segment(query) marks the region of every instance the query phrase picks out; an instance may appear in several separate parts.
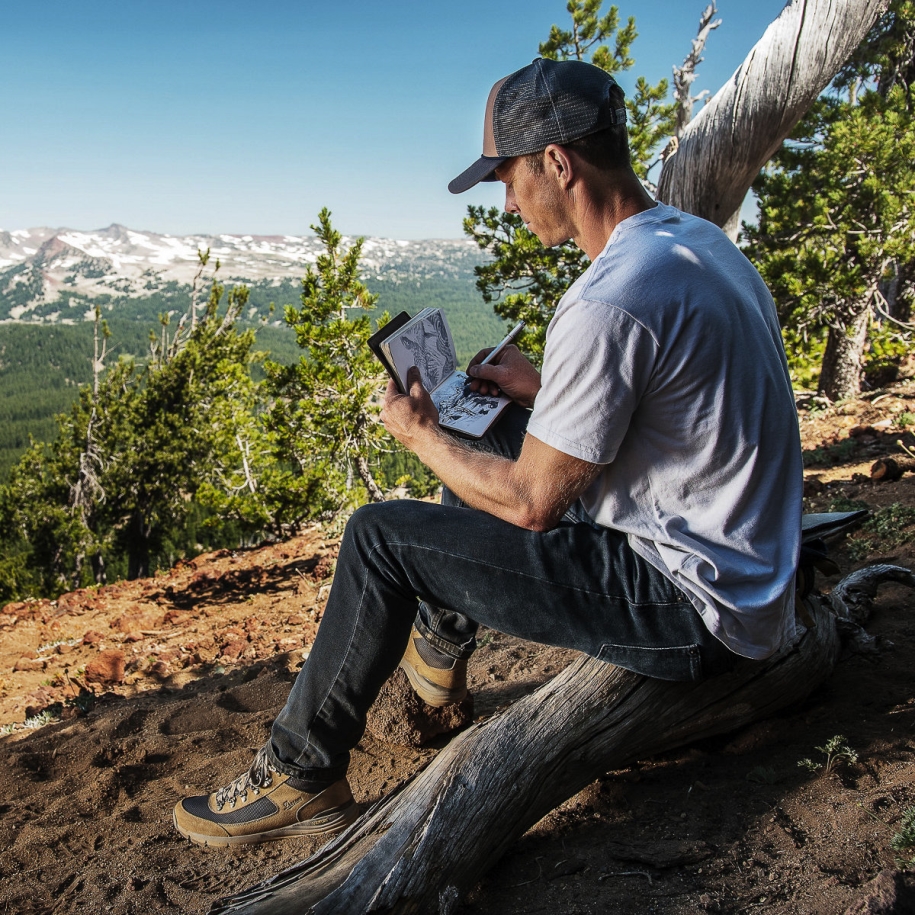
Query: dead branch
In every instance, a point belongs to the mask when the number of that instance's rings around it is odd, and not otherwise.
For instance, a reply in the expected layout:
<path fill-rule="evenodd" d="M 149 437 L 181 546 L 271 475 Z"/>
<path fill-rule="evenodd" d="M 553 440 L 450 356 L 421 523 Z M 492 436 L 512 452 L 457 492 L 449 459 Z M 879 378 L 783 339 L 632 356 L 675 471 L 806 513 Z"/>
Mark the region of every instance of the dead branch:
<path fill-rule="evenodd" d="M 673 67 L 673 90 L 677 108 L 676 113 L 675 138 L 679 139 L 692 117 L 693 105 L 707 94 L 707 89 L 695 97 L 691 95 L 691 87 L 697 75 L 696 68 L 703 60 L 702 54 L 710 32 L 721 25 L 722 20 L 712 20 L 718 11 L 714 0 L 704 10 L 701 17 L 697 37 L 691 41 L 691 49 L 681 67 Z"/>
<path fill-rule="evenodd" d="M 736 240 L 740 208 L 753 180 L 852 52 L 887 5 L 888 0 L 791 0 L 732 76 L 684 129 L 675 154 L 666 156 L 658 184 L 658 199 L 720 225 Z"/>

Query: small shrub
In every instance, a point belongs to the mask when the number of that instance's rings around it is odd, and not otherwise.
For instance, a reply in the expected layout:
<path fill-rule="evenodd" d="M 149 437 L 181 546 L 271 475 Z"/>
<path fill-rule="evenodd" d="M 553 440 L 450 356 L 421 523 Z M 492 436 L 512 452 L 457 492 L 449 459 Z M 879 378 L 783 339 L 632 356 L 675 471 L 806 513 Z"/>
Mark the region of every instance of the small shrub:
<path fill-rule="evenodd" d="M 37 729 L 55 721 L 60 717 L 59 712 L 56 716 L 50 708 L 49 708 L 30 718 L 26 719 L 23 725 L 25 729 Z"/>
<path fill-rule="evenodd" d="M 777 771 L 774 767 L 758 766 L 746 774 L 746 780 L 756 784 L 772 785 L 780 781 L 780 777 Z"/>
<path fill-rule="evenodd" d="M 915 538 L 915 532 L 911 529 L 915 522 L 915 508 L 898 503 L 894 503 L 876 510 L 863 526 L 856 536 L 849 538 L 849 553 L 853 559 L 860 560 L 875 552 L 884 552 L 900 547 Z"/>
<path fill-rule="evenodd" d="M 808 758 L 803 759 L 798 762 L 798 766 L 806 769 L 813 774 L 819 773 L 823 775 L 828 775 L 834 772 L 839 765 L 843 764 L 850 765 L 857 762 L 858 756 L 856 752 L 846 744 L 844 735 L 836 735 L 827 741 L 824 746 L 814 748 L 826 757 L 825 762 L 816 762 Z"/>
<path fill-rule="evenodd" d="M 858 499 L 854 499 L 841 495 L 833 499 L 829 504 L 828 511 L 833 512 L 848 512 L 869 509 L 868 503 Z"/>
<path fill-rule="evenodd" d="M 915 865 L 915 807 L 909 807 L 902 814 L 899 828 L 890 841 L 890 846 L 896 854 L 896 862 L 898 867 L 910 867 Z"/>
<path fill-rule="evenodd" d="M 803 452 L 803 467 L 820 466 L 829 467 L 848 462 L 855 454 L 858 448 L 858 441 L 852 438 L 847 438 L 835 444 L 812 449 Z"/>

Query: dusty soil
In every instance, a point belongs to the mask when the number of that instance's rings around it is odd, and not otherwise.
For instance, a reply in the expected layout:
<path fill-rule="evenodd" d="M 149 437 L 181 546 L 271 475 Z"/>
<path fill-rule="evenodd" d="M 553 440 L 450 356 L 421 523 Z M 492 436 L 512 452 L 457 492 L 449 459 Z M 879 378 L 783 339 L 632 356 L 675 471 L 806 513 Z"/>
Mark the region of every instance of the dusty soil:
<path fill-rule="evenodd" d="M 213 790 L 244 770 L 263 741 L 316 632 L 332 576 L 337 543 L 317 529 L 288 542 L 243 552 L 204 555 L 159 577 L 0 608 L 0 779 L 0 913 L 201 913 L 223 895 L 263 880 L 312 852 L 318 840 L 303 839 L 233 851 L 205 850 L 183 842 L 171 829 L 171 806 L 184 794 Z M 881 590 L 870 631 L 882 639 L 878 657 L 848 656 L 815 694 L 773 720 L 605 775 L 532 828 L 487 874 L 460 907 L 462 915 L 549 913 L 825 913 L 914 911 L 915 876 L 897 867 L 890 844 L 904 810 L 915 804 L 915 594 L 889 584 Z M 915 445 L 915 384 L 907 383 L 828 410 L 809 400 L 799 412 L 807 457 L 808 511 L 865 503 L 873 509 L 896 504 L 915 510 L 915 474 L 890 483 L 869 481 L 873 460 Z M 476 718 L 486 717 L 556 674 L 574 655 L 487 632 L 470 668 Z M 371 803 L 431 760 L 445 738 L 419 750 L 366 736 L 355 753 L 350 779 L 358 801 Z M 844 572 L 879 559 L 915 568 L 915 524 L 902 512 L 895 527 L 852 533 L 834 547 Z M 839 734 L 858 760 L 815 775 L 797 765 L 803 758 L 826 762 L 818 748 Z M 818 582 L 826 591 L 838 578 Z"/>

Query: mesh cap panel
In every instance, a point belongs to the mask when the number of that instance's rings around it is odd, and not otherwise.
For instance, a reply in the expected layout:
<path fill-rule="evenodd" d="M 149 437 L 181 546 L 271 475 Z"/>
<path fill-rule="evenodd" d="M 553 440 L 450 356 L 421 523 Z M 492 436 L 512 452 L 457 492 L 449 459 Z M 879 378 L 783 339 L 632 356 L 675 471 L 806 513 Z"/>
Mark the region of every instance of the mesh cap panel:
<path fill-rule="evenodd" d="M 497 152 L 501 156 L 516 156 L 538 151 L 553 143 L 566 143 L 620 122 L 610 102 L 609 92 L 615 81 L 604 70 L 583 62 L 538 60 L 531 65 L 516 72 L 506 79 L 495 101 L 493 112 L 493 129 Z"/>
<path fill-rule="evenodd" d="M 484 155 L 448 185 L 452 193 L 460 193 L 482 180 L 493 180 L 493 170 L 507 158 L 541 151 L 553 143 L 564 144 L 615 125 L 624 125 L 626 120 L 625 107 L 615 108 L 609 93 L 618 86 L 614 79 L 602 69 L 582 61 L 558 61 L 537 58 L 534 62 L 500 81 L 491 90 L 484 126 Z"/>

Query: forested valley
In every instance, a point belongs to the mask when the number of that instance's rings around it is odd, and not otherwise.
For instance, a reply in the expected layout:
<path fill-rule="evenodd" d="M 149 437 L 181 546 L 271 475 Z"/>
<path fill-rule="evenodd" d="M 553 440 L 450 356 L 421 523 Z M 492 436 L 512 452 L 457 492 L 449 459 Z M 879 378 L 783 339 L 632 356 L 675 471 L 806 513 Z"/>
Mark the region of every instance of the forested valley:
<path fill-rule="evenodd" d="M 46 442 L 55 432 L 54 416 L 67 410 L 77 395 L 78 388 L 92 379 L 92 323 L 21 322 L 0 322 L 0 481 L 33 440 Z M 497 340 L 504 325 L 475 290 L 473 275 L 453 278 L 426 277 L 421 280 L 397 282 L 379 277 L 370 281 L 371 290 L 379 296 L 379 309 L 394 315 L 403 310 L 413 314 L 425 306 L 441 307 L 447 312 L 460 362 L 465 363 L 478 349 Z M 143 299 L 86 301 L 85 307 L 101 306 L 111 332 L 109 350 L 113 357 L 144 359 L 149 354 L 150 335 L 160 332 L 159 316 L 171 312 L 180 314 L 186 310 L 191 289 L 175 285 L 170 291 Z M 289 363 L 301 355 L 292 332 L 282 321 L 282 305 L 298 301 L 301 284 L 286 280 L 276 284 L 263 282 L 249 286 L 248 309 L 241 323 L 256 330 L 256 348 L 278 362 Z M 255 377 L 264 377 L 256 362 L 252 367 Z"/>
<path fill-rule="evenodd" d="M 359 280 L 360 243 L 345 246 L 325 210 L 315 228 L 325 245 L 325 254 L 301 281 L 231 286 L 220 283 L 218 266 L 202 251 L 200 282 L 193 288 L 174 287 L 143 300 L 82 302 L 95 306 L 95 320 L 80 323 L 12 322 L 0 323 L 0 526 L 5 534 L 0 553 L 0 600 L 55 595 L 75 587 L 147 574 L 208 549 L 240 546 L 291 535 L 304 523 L 322 519 L 333 524 L 366 497 L 404 493 L 427 496 L 437 484 L 425 468 L 384 438 L 374 418 L 386 377 L 365 341 L 389 315 L 433 305 L 446 310 L 460 362 L 502 337 L 504 324 L 480 298 L 471 272 L 413 279 L 373 277 L 371 290 Z"/>

